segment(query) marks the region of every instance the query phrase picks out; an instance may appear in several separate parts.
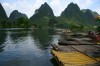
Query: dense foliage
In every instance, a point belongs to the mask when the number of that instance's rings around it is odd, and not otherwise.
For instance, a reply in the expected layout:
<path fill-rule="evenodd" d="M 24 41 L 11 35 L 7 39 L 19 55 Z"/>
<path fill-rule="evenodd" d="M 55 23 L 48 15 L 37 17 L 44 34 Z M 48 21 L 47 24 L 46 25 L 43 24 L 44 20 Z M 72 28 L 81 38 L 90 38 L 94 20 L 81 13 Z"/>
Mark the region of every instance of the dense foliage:
<path fill-rule="evenodd" d="M 46 3 L 42 4 L 40 8 L 35 11 L 35 13 L 30 19 L 31 24 L 34 24 L 38 26 L 36 27 L 48 27 L 49 20 L 53 19 L 54 17 L 55 19 L 53 11 L 49 5 L 45 2 Z"/>
<path fill-rule="evenodd" d="M 96 21 L 100 23 L 100 16 L 97 16 L 95 19 Z M 97 30 L 99 33 L 100 35 L 100 24 L 97 28 Z"/>
<path fill-rule="evenodd" d="M 0 28 L 19 28 L 17 27 L 22 28 L 26 28 L 30 27 L 30 24 L 28 18 L 21 17 L 17 19 L 12 21 L 10 20 L 0 20 Z"/>
<path fill-rule="evenodd" d="M 1 4 L 0 5 L 0 28 L 16 28 L 18 27 L 23 28 L 27 28 L 33 26 L 39 28 L 37 27 L 42 28 L 48 27 L 53 28 L 64 28 L 77 29 L 81 30 L 86 29 L 91 27 L 92 29 L 94 26 L 98 26 L 99 24 L 100 23 L 96 22 L 97 19 L 95 21 L 95 15 L 96 16 L 98 16 L 98 13 L 96 12 L 94 12 L 88 9 L 80 10 L 79 6 L 76 4 L 72 3 L 71 2 L 68 6 L 61 14 L 60 16 L 56 17 L 54 15 L 53 11 L 49 5 L 45 2 L 46 3 L 42 4 L 40 8 L 36 10 L 34 15 L 33 15 L 29 20 L 25 14 L 21 13 L 16 10 L 15 10 L 10 14 L 9 19 L 8 19 L 4 10 Z"/>
<path fill-rule="evenodd" d="M 0 2 L 0 20 L 3 19 L 7 19 L 7 16 L 5 11 Z"/>
<path fill-rule="evenodd" d="M 97 16 L 96 19 L 97 22 L 100 22 L 100 16 Z"/>

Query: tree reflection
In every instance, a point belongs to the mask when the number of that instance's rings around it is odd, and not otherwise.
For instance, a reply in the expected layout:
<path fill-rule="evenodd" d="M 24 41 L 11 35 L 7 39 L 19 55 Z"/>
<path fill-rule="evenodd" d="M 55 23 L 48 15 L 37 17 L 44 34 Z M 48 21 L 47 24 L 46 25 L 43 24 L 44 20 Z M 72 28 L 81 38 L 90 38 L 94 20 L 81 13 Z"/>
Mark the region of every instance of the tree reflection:
<path fill-rule="evenodd" d="M 22 30 L 19 30 L 11 32 L 10 38 L 12 39 L 10 40 L 14 40 L 12 41 L 17 42 L 18 39 L 28 36 L 28 31 Z"/>
<path fill-rule="evenodd" d="M 56 33 L 55 30 L 56 29 L 48 29 L 49 35 L 54 35 Z"/>
<path fill-rule="evenodd" d="M 50 44 L 52 40 L 51 35 L 50 37 L 48 29 L 38 29 L 34 30 L 33 34 L 35 42 L 35 45 L 36 43 L 38 47 L 39 45 L 39 48 L 43 49 L 42 50 L 47 48 Z"/>
<path fill-rule="evenodd" d="M 4 51 L 4 49 L 2 49 L 6 46 L 4 44 L 6 36 L 6 33 L 2 31 L 0 31 L 0 52 Z"/>

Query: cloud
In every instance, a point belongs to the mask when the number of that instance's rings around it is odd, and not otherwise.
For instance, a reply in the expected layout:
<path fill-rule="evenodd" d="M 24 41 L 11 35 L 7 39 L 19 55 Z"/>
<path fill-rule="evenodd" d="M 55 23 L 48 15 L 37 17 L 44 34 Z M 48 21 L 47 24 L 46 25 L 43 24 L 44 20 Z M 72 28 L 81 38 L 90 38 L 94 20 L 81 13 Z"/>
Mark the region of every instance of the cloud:
<path fill-rule="evenodd" d="M 16 8 L 15 4 L 10 5 L 9 3 L 4 3 L 2 4 L 8 16 L 9 16 L 12 11 L 15 10 L 15 6 Z"/>
<path fill-rule="evenodd" d="M 61 7 L 60 0 L 52 0 L 51 3 L 50 2 L 51 7 L 55 13 L 55 15 L 57 15 L 61 13 L 61 9 L 60 11 Z"/>
<path fill-rule="evenodd" d="M 37 0 L 34 2 L 32 3 L 34 4 L 31 4 L 27 1 L 29 0 L 23 0 L 23 4 L 21 1 L 18 1 L 17 5 L 18 3 L 19 5 L 17 8 L 18 10 L 26 14 L 27 14 L 28 17 L 30 17 L 35 13 L 33 12 L 41 6 L 41 4 L 42 4 L 48 0 Z"/>
<path fill-rule="evenodd" d="M 26 0 L 23 0 L 23 4 L 21 1 L 18 1 L 16 4 L 16 9 L 20 12 L 27 14 L 28 17 L 30 17 L 34 11 L 33 5 L 29 4 Z"/>
<path fill-rule="evenodd" d="M 67 8 L 67 5 L 72 2 L 73 2 L 79 5 L 80 9 L 85 9 L 90 7 L 94 2 L 94 0 L 51 0 L 50 5 L 52 8 L 56 16 L 59 16 L 64 9 Z"/>
<path fill-rule="evenodd" d="M 95 4 L 99 3 L 97 4 L 99 4 L 100 0 L 8 0 L 10 1 L 6 0 L 5 1 L 3 0 L 2 0 L 2 4 L 8 16 L 10 15 L 10 14 L 13 10 L 17 10 L 23 13 L 24 13 L 29 17 L 30 17 L 34 14 L 35 10 L 39 8 L 41 5 L 42 4 L 45 2 L 47 2 L 51 7 L 52 8 L 55 15 L 55 16 L 59 16 L 60 15 L 63 10 L 64 12 L 64 10 L 70 2 L 73 2 L 78 4 L 81 10 L 82 9 L 91 9 L 98 12 L 100 15 L 100 6 L 99 8 L 100 5 L 95 6 Z"/>
<path fill-rule="evenodd" d="M 30 1 L 34 3 L 32 5 L 29 1 L 28 3 L 28 0 L 19 0 L 13 3 L 14 4 L 10 3 L 5 3 L 4 1 L 3 6 L 4 8 L 8 16 L 9 16 L 12 11 L 14 10 L 18 10 L 20 12 L 27 14 L 28 17 L 31 17 L 34 13 L 34 11 L 40 7 L 42 3 L 43 4 L 45 2 L 47 2 L 47 0 L 37 0 L 33 2 L 34 1 Z"/>
<path fill-rule="evenodd" d="M 51 0 L 49 3 L 49 4 L 53 10 L 55 15 L 55 16 L 59 16 L 60 15 L 62 11 L 64 11 L 65 8 L 67 8 L 68 4 L 72 2 L 76 3 L 76 5 L 77 3 L 81 10 L 82 9 L 90 9 L 99 13 L 100 15 L 100 0 Z"/>
<path fill-rule="evenodd" d="M 100 16 L 100 8 L 96 8 L 98 9 L 95 9 L 95 10 Z"/>
<path fill-rule="evenodd" d="M 93 4 L 94 1 L 92 0 L 76 0 L 75 3 L 77 3 L 80 7 L 81 9 L 85 9 L 89 7 Z"/>
<path fill-rule="evenodd" d="M 50 3 L 50 5 L 54 12 L 55 16 L 60 16 L 61 12 L 64 11 L 64 10 L 70 2 L 70 0 L 65 1 L 67 0 L 52 0 Z"/>

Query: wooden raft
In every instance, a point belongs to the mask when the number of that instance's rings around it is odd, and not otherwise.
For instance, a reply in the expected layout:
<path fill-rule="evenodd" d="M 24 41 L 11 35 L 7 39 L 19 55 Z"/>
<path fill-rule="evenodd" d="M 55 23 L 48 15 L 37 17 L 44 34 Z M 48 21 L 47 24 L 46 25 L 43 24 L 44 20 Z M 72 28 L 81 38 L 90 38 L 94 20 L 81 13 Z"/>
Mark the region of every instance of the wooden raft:
<path fill-rule="evenodd" d="M 60 66 L 100 66 L 100 45 L 67 45 L 65 46 L 61 45 L 57 45 L 53 44 L 52 47 L 53 45 L 53 49 L 56 48 L 56 50 L 53 50 L 51 51 L 54 57 L 57 61 L 59 65 Z"/>
<path fill-rule="evenodd" d="M 52 53 L 55 58 L 59 64 L 59 66 L 83 66 L 87 65 L 96 64 L 98 62 L 96 60 L 92 59 L 92 58 L 85 55 L 79 52 L 70 52 L 64 53 L 66 52 L 60 52 L 53 50 L 52 49 Z"/>

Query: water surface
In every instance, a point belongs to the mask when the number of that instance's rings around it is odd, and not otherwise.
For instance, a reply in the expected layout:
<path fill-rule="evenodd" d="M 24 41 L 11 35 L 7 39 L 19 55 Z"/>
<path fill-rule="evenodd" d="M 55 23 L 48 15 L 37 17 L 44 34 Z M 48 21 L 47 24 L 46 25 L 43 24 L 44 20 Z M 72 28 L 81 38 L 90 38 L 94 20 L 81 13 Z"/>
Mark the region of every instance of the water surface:
<path fill-rule="evenodd" d="M 23 29 L 15 29 L 17 30 L 13 29 L 15 30 L 11 29 L 12 30 L 8 29 L 6 30 L 2 29 L 4 30 L 0 30 L 0 66 L 53 66 L 53 65 L 50 60 L 51 58 L 52 60 L 52 56 L 50 52 L 51 48 L 51 45 L 49 44 L 53 43 L 57 43 L 59 38 L 60 38 L 60 35 L 56 34 L 54 30 L 44 29 L 27 30 Z"/>

